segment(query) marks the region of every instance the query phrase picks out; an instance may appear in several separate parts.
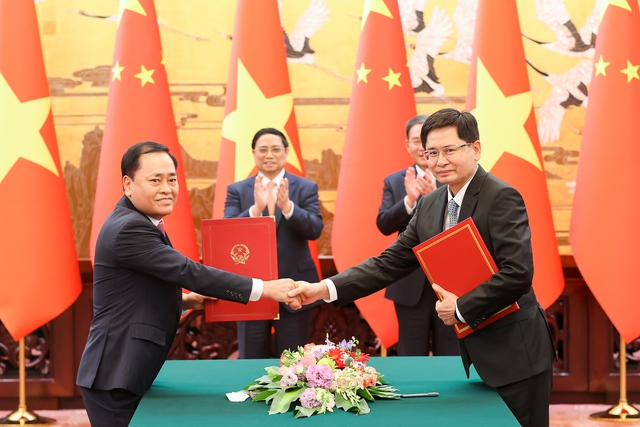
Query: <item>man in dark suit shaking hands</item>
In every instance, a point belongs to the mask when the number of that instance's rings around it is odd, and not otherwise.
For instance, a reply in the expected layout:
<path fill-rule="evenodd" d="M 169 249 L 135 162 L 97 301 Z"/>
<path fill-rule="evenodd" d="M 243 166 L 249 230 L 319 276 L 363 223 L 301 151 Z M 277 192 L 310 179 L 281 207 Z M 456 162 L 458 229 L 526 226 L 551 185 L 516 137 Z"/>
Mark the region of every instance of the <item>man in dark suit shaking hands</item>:
<path fill-rule="evenodd" d="M 418 268 L 412 273 L 388 287 L 385 292 L 385 297 L 393 301 L 399 325 L 397 351 L 398 356 L 426 356 L 431 353 L 435 356 L 460 355 L 458 340 L 453 329 L 444 324 L 438 317 L 435 308 L 437 298 L 430 286 L 422 269 Z M 423 154 L 424 149 L 420 139 L 420 132 L 427 115 L 417 115 L 406 122 L 406 149 L 414 161 L 414 165 L 390 175 L 384 179 L 383 196 L 376 220 L 377 227 L 385 235 L 403 232 L 414 215 L 419 199 L 434 190 L 440 185 L 428 168 L 428 163 Z"/>
<path fill-rule="evenodd" d="M 87 342 L 79 367 L 77 382 L 81 390 L 92 427 L 116 427 L 128 425 L 143 394 L 148 390 L 161 368 L 177 331 L 181 310 L 203 308 L 203 295 L 243 303 L 265 297 L 299 306 L 298 302 L 285 294 L 296 285 L 290 280 L 262 281 L 216 269 L 191 260 L 172 248 L 170 240 L 164 231 L 163 218 L 171 213 L 179 193 L 176 170 L 177 162 L 166 146 L 153 142 L 143 142 L 130 147 L 123 156 L 121 164 L 124 194 L 102 227 L 97 240 L 94 264 L 93 317 Z M 182 295 L 182 287 L 195 292 Z"/>
<path fill-rule="evenodd" d="M 315 281 L 319 279 L 316 267 L 307 243 L 320 237 L 323 227 L 322 217 L 319 208 L 318 186 L 313 181 L 285 172 L 289 148 L 288 141 L 282 132 L 273 128 L 262 128 L 254 135 L 251 145 L 258 174 L 228 186 L 224 214 L 224 218 L 254 217 L 268 215 L 275 217 L 278 258 L 278 277 L 289 277 L 296 280 Z M 280 305 L 280 319 L 276 321 L 252 321 L 238 322 L 238 336 L 239 358 L 262 358 L 279 357 L 285 349 L 295 350 L 309 342 L 309 334 L 311 323 L 311 311 L 308 307 L 296 312 L 284 304 Z M 275 330 L 275 354 L 271 350 L 271 330 L 273 326 Z"/>
<path fill-rule="evenodd" d="M 302 285 L 289 292 L 289 296 L 301 296 L 305 305 L 321 298 L 342 305 L 379 290 L 417 269 L 418 263 L 412 252 L 413 247 L 445 230 L 453 223 L 472 217 L 498 267 L 498 271 L 467 294 L 460 297 L 435 284 L 431 287 L 444 298 L 435 305 L 439 316 L 447 326 L 464 320 L 475 331 L 459 341 L 463 365 L 467 373 L 472 363 L 486 384 L 496 389 L 522 426 L 549 426 L 548 409 L 552 387 L 552 365 L 554 350 L 544 311 L 538 303 L 532 286 L 533 264 L 528 217 L 522 196 L 513 187 L 484 171 L 478 163 L 482 152 L 477 123 L 470 113 L 448 108 L 431 114 L 421 129 L 421 139 L 429 166 L 436 179 L 445 185 L 423 197 L 405 231 L 381 254 L 319 283 Z M 484 320 L 515 301 L 521 308 L 479 330 Z M 459 259 L 459 268 L 465 268 L 465 259 L 452 252 L 449 256 Z"/>

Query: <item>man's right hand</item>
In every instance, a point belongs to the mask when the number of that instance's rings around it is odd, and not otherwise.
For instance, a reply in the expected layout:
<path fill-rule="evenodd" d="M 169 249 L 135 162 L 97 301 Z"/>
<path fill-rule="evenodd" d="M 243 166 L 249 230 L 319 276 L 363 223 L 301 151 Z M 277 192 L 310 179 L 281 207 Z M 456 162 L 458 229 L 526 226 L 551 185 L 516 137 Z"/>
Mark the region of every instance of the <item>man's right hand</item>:
<path fill-rule="evenodd" d="M 303 306 L 299 296 L 289 296 L 290 291 L 295 290 L 297 284 L 291 279 L 276 279 L 278 280 L 263 281 L 263 289 L 262 298 L 269 298 L 279 302 L 282 302 L 297 310 Z"/>
<path fill-rule="evenodd" d="M 260 172 L 256 177 L 254 185 L 254 201 L 252 216 L 256 217 L 261 215 L 267 205 L 267 193 L 268 189 L 263 183 L 263 176 Z"/>
<path fill-rule="evenodd" d="M 330 295 L 327 286 L 324 282 L 314 283 L 310 283 L 302 281 L 295 282 L 297 287 L 288 293 L 288 297 L 297 298 L 300 300 L 301 305 L 308 305 L 320 300 L 329 299 Z M 292 308 L 296 309 L 297 308 L 290 304 Z"/>

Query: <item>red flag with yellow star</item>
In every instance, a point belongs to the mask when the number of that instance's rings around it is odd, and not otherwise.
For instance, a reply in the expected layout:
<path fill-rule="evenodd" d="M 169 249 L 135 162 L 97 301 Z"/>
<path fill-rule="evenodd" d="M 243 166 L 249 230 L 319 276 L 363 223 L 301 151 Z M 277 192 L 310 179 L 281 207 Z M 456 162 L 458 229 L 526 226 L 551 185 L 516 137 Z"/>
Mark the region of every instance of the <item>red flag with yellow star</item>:
<path fill-rule="evenodd" d="M 225 103 L 225 116 L 222 126 L 222 140 L 217 172 L 216 191 L 214 202 L 213 217 L 223 218 L 227 189 L 228 185 L 257 173 L 251 148 L 251 141 L 257 131 L 266 127 L 276 128 L 284 133 L 290 145 L 288 159 L 285 169 L 289 172 L 304 177 L 304 167 L 301 153 L 287 64 L 283 32 L 280 22 L 277 0 L 238 0 L 237 4 L 230 66 Z"/>
<path fill-rule="evenodd" d="M 0 319 L 15 341 L 22 338 L 59 315 L 73 303 L 81 292 L 81 282 L 66 191 L 54 127 L 48 83 L 46 76 L 34 1 L 0 0 L 0 191 L 5 200 L 0 212 L 0 258 L 2 265 L 2 278 L 0 286 Z"/>
<path fill-rule="evenodd" d="M 598 302 L 626 342 L 631 343 L 640 336 L 640 319 L 638 308 L 640 301 L 640 287 L 637 282 L 637 269 L 632 257 L 637 252 L 640 239 L 640 223 L 632 216 L 640 210 L 640 200 L 637 196 L 640 179 L 640 148 L 638 144 L 637 117 L 640 106 L 640 18 L 638 1 L 610 1 L 604 7 L 595 47 L 594 72 L 589 91 L 589 103 L 586 114 L 578 168 L 570 231 L 570 241 L 576 263 L 584 279 Z"/>
<path fill-rule="evenodd" d="M 555 232 L 545 174 L 538 137 L 532 97 L 527 71 L 516 4 L 515 0 L 480 0 L 478 4 L 477 17 L 466 107 L 477 118 L 482 145 L 482 154 L 480 162 L 484 169 L 515 187 L 523 197 L 527 208 L 532 236 L 533 259 L 535 268 L 532 286 L 542 307 L 547 308 L 557 300 L 564 287 L 564 280 Z"/>
<path fill-rule="evenodd" d="M 236 12 L 230 68 L 225 101 L 225 116 L 222 126 L 222 140 L 217 172 L 213 214 L 214 218 L 223 218 L 228 185 L 257 173 L 250 142 L 257 131 L 266 127 L 276 128 L 284 133 L 289 143 L 289 153 L 285 169 L 290 173 L 304 177 L 305 173 L 301 151 L 286 58 L 283 30 L 280 23 L 277 0 L 238 0 Z M 319 274 L 321 273 L 315 241 L 310 241 L 309 246 Z"/>
<path fill-rule="evenodd" d="M 394 143 L 406 140 L 405 125 L 407 120 L 416 115 L 415 100 L 409 74 L 399 11 L 396 0 L 367 0 L 365 4 L 346 134 L 339 175 L 336 204 L 332 232 L 332 251 L 337 270 L 342 271 L 380 253 L 395 240 L 395 236 L 384 236 L 376 228 L 376 217 L 380 203 L 381 191 L 385 177 L 412 164 L 411 156 Z M 357 307 L 386 348 L 397 342 L 398 326 L 392 301 L 384 298 L 384 290 L 356 302 Z"/>
<path fill-rule="evenodd" d="M 193 219 L 173 111 L 153 0 L 121 0 L 116 43 L 109 88 L 107 113 L 100 158 L 92 224 L 90 250 L 93 259 L 97 237 L 106 217 L 113 211 L 117 202 L 123 195 L 120 163 L 122 156 L 128 148 L 138 142 L 153 141 L 166 145 L 178 161 L 178 183 L 181 191 L 172 214 L 165 219 L 165 227 L 174 247 L 188 257 L 195 260 L 199 259 Z"/>

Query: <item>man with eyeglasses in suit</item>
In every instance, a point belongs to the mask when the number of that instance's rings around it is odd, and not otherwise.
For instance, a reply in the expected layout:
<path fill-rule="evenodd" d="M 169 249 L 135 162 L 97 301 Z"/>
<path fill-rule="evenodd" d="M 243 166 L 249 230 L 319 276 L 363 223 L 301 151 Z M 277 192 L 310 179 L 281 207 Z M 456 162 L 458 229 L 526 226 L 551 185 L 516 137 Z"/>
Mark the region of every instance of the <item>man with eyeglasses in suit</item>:
<path fill-rule="evenodd" d="M 549 425 L 549 405 L 552 388 L 554 348 L 545 313 L 537 300 L 532 286 L 533 263 L 529 222 L 524 202 L 519 192 L 483 169 L 478 163 L 482 154 L 477 121 L 470 113 L 447 108 L 430 115 L 421 129 L 421 139 L 431 170 L 437 180 L 445 185 L 423 197 L 405 231 L 382 253 L 319 283 L 298 283 L 299 287 L 289 292 L 289 297 L 301 296 L 305 305 L 321 299 L 341 306 L 382 289 L 415 270 L 419 264 L 413 253 L 413 247 L 445 230 L 451 223 L 472 217 L 499 270 L 465 295 L 456 295 L 433 283 L 432 288 L 442 296 L 442 301 L 435 303 L 439 318 L 447 325 L 467 322 L 474 332 L 459 340 L 463 365 L 468 376 L 471 363 L 484 382 L 498 392 L 523 427 L 544 427 Z M 517 302 L 521 308 L 480 329 L 485 320 L 506 306 Z M 457 253 L 450 253 L 450 257 L 459 258 L 459 268 L 465 268 L 465 260 Z M 459 208 L 449 214 L 448 206 L 452 199 Z"/>

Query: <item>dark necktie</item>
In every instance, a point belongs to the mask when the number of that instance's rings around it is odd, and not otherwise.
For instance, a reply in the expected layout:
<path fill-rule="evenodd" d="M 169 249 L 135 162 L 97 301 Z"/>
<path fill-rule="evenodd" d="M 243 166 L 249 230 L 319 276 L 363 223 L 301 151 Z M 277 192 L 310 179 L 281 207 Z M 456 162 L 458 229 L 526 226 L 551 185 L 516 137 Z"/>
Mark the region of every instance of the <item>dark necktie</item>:
<path fill-rule="evenodd" d="M 458 221 L 457 222 L 457 217 L 458 205 L 455 201 L 454 199 L 451 199 L 448 204 L 448 211 L 449 225 L 448 229 L 456 225 Z"/>

